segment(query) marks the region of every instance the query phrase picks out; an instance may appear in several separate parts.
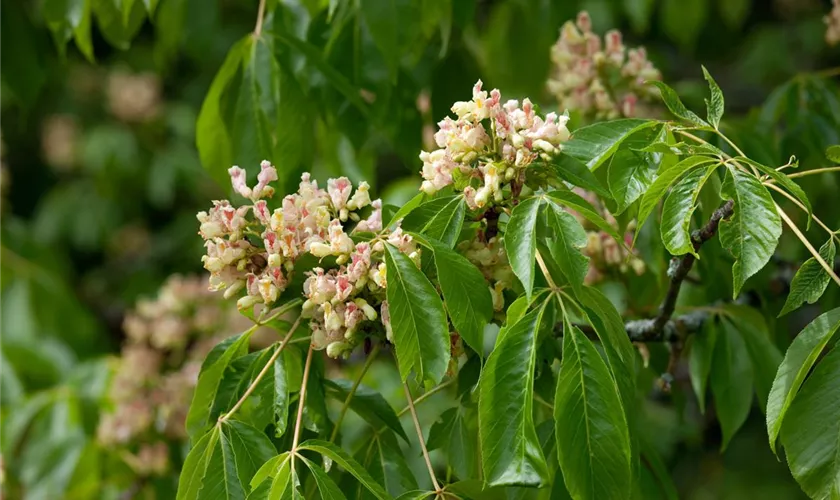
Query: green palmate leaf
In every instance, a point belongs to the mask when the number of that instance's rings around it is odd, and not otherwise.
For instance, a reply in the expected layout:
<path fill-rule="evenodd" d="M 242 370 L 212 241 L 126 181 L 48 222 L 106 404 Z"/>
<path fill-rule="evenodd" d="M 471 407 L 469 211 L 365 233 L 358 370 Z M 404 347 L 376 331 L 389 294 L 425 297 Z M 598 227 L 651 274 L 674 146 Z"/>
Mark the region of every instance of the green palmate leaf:
<path fill-rule="evenodd" d="M 760 407 L 764 412 L 766 404 L 776 372 L 782 360 L 782 354 L 773 342 L 763 316 L 759 311 L 750 307 L 730 304 L 722 306 L 725 312 L 724 322 L 738 333 L 744 341 L 751 361 L 755 388 Z"/>
<path fill-rule="evenodd" d="M 630 409 L 635 399 L 635 381 L 636 377 L 635 360 L 635 349 L 630 341 L 626 331 L 624 322 L 621 316 L 607 296 L 595 288 L 587 286 L 578 291 L 577 297 L 586 315 L 586 319 L 594 329 L 600 340 L 607 357 L 611 372 L 618 385 L 623 405 L 628 414 L 628 421 L 630 421 Z"/>
<path fill-rule="evenodd" d="M 840 145 L 832 145 L 827 148 L 825 152 L 826 158 L 830 161 L 836 163 L 840 163 Z"/>
<path fill-rule="evenodd" d="M 312 135 L 309 109 L 306 97 L 292 73 L 275 58 L 273 40 L 269 38 L 258 38 L 247 48 L 243 63 L 243 73 L 233 120 L 231 135 L 233 161 L 244 166 L 257 165 L 261 160 L 269 158 L 276 164 L 282 166 L 285 172 L 294 172 L 301 169 L 306 155 L 310 152 L 309 142 Z M 282 189 L 282 183 L 286 178 L 281 176 L 278 188 Z"/>
<path fill-rule="evenodd" d="M 274 478 L 283 467 L 288 465 L 290 458 L 290 452 L 284 452 L 266 461 L 255 473 L 250 482 L 250 486 L 252 490 L 256 490 L 266 479 Z"/>
<path fill-rule="evenodd" d="M 710 91 L 710 99 L 706 99 L 707 113 L 707 121 L 716 129 L 717 129 L 724 112 L 724 97 L 722 92 L 717 84 L 711 75 L 703 65 L 702 67 L 703 74 L 709 85 Z"/>
<path fill-rule="evenodd" d="M 583 286 L 583 282 L 588 271 L 589 258 L 583 255 L 580 250 L 587 245 L 587 234 L 576 218 L 557 205 L 550 203 L 546 211 L 546 216 L 548 228 L 551 232 L 548 245 L 552 256 L 557 263 L 561 271 L 572 288 L 577 291 Z"/>
<path fill-rule="evenodd" d="M 670 87 L 664 83 L 659 81 L 654 81 L 650 83 L 655 85 L 660 91 L 663 101 L 670 111 L 677 117 L 702 127 L 707 127 L 710 125 L 694 113 L 686 108 L 675 91 Z"/>
<path fill-rule="evenodd" d="M 637 220 L 636 238 L 638 237 L 639 231 L 662 197 L 664 197 L 669 188 L 684 175 L 699 167 L 718 161 L 717 159 L 704 156 L 695 156 L 684 159 L 661 173 L 655 180 L 644 194 L 641 200 Z"/>
<path fill-rule="evenodd" d="M 721 449 L 725 449 L 733 436 L 745 421 L 749 413 L 752 400 L 753 372 L 748 351 L 744 341 L 736 330 L 729 325 L 725 324 L 718 332 L 715 343 L 710 375 L 711 390 L 714 396 L 716 410 L 723 434 Z"/>
<path fill-rule="evenodd" d="M 405 217 L 401 226 L 405 231 L 415 231 L 442 242 L 450 249 L 454 246 L 463 226 L 466 210 L 466 205 L 463 196 L 449 196 L 435 199 L 422 204 L 412 211 Z"/>
<path fill-rule="evenodd" d="M 716 164 L 705 168 L 693 170 L 674 186 L 664 203 L 660 228 L 663 244 L 671 254 L 677 256 L 689 253 L 696 255 L 691 238 L 690 229 L 692 216 L 697 205 L 697 199 L 704 184 L 716 169 Z"/>
<path fill-rule="evenodd" d="M 607 181 L 613 197 L 617 205 L 616 214 L 624 211 L 646 191 L 654 181 L 656 170 L 649 165 L 644 159 L 644 153 L 637 152 L 629 149 L 621 149 L 613 156 L 608 165 L 607 176 Z"/>
<path fill-rule="evenodd" d="M 396 496 L 418 488 L 417 481 L 405 459 L 394 432 L 386 431 L 374 434 L 364 456 L 364 467 L 378 484 L 382 484 L 390 495 Z"/>
<path fill-rule="evenodd" d="M 263 464 L 275 455 L 276 450 L 264 433 L 244 423 L 236 421 L 225 421 L 217 425 L 200 439 L 192 449 L 185 460 L 179 481 L 177 496 L 177 500 L 230 499 L 244 499 L 248 491 L 251 480 Z"/>
<path fill-rule="evenodd" d="M 279 23 L 274 23 L 274 36 L 280 42 L 301 53 L 326 79 L 329 83 L 360 111 L 363 116 L 367 117 L 369 113 L 369 107 L 361 97 L 359 89 L 353 85 L 351 81 L 328 62 L 320 48 L 305 41 L 292 34 L 279 29 Z"/>
<path fill-rule="evenodd" d="M 549 477 L 547 467 L 534 426 L 532 408 L 538 332 L 547 304 L 548 300 L 538 308 L 525 315 L 513 325 L 507 327 L 504 335 L 500 334 L 494 349 L 488 358 L 479 380 L 479 429 L 483 471 L 486 483 L 491 486 L 506 485 L 540 486 L 548 483 Z"/>
<path fill-rule="evenodd" d="M 740 156 L 733 159 L 735 160 L 746 163 L 755 167 L 761 172 L 767 175 L 775 182 L 795 196 L 805 207 L 809 215 L 808 224 L 810 225 L 812 210 L 811 204 L 806 194 L 803 189 L 785 174 L 775 169 L 755 161 L 746 157 Z"/>
<path fill-rule="evenodd" d="M 799 269 L 791 282 L 790 291 L 783 308 L 778 316 L 780 317 L 798 308 L 805 303 L 812 304 L 819 300 L 830 282 L 831 278 L 822 266 L 812 257 L 805 261 Z M 833 236 L 820 248 L 819 255 L 828 263 L 834 263 L 836 253 Z"/>
<path fill-rule="evenodd" d="M 286 351 L 282 355 L 277 358 L 273 364 L 273 400 L 275 431 L 275 436 L 279 438 L 285 433 L 288 423 L 290 395 L 289 376 L 286 364 Z"/>
<path fill-rule="evenodd" d="M 733 298 L 736 298 L 747 279 L 762 269 L 773 255 L 782 231 L 781 220 L 770 195 L 766 188 L 754 177 L 729 166 L 729 172 L 722 186 L 721 195 L 723 199 L 731 199 L 735 201 L 735 210 L 729 221 L 722 221 L 719 227 L 720 244 L 736 258 L 733 268 Z"/>
<path fill-rule="evenodd" d="M 413 369 L 421 380 L 428 380 L 435 384 L 439 383 L 446 371 L 450 357 L 450 344 L 448 326 L 443 305 L 434 287 L 417 267 L 412 260 L 390 244 L 386 244 L 386 258 L 388 286 L 386 290 L 393 334 L 401 377 L 404 382 Z"/>
<path fill-rule="evenodd" d="M 407 216 L 421 205 L 429 197 L 423 192 L 419 192 L 404 204 L 388 219 L 387 217 L 383 219 L 383 227 L 391 227 L 396 221 L 404 220 Z"/>
<path fill-rule="evenodd" d="M 579 500 L 588 499 L 626 498 L 632 486 L 630 440 L 627 421 L 615 381 L 593 343 L 579 329 L 567 323 L 563 339 L 563 357 L 558 376 L 554 405 L 555 427 L 559 462 L 565 484 L 572 497 Z"/>
<path fill-rule="evenodd" d="M 513 209 L 504 237 L 504 243 L 512 269 L 522 284 L 528 298 L 533 290 L 536 249 L 536 224 L 541 203 L 541 199 L 535 197 L 523 200 Z"/>
<path fill-rule="evenodd" d="M 582 197 L 571 191 L 555 190 L 547 194 L 547 200 L 551 203 L 555 203 L 571 209 L 601 230 L 613 237 L 619 244 L 624 242 L 614 226 L 607 222 L 601 215 L 597 213 L 594 207 Z"/>
<path fill-rule="evenodd" d="M 474 426 L 470 426 L 463 408 L 450 408 L 443 413 L 430 429 L 426 448 L 430 451 L 434 449 L 443 449 L 447 455 L 449 465 L 453 470 L 458 478 L 463 480 L 474 477 L 477 466 L 477 437 Z"/>
<path fill-rule="evenodd" d="M 689 373 L 692 386 L 697 397 L 699 406 L 701 413 L 705 413 L 705 407 L 707 384 L 711 370 L 716 341 L 718 334 L 718 328 L 717 317 L 709 317 L 704 323 L 702 329 L 693 336 L 689 357 Z"/>
<path fill-rule="evenodd" d="M 211 412 L 218 393 L 222 377 L 232 360 L 246 354 L 252 331 L 228 338 L 213 348 L 204 361 L 202 365 L 197 383 L 186 419 L 186 425 L 189 435 L 194 439 L 211 425 Z"/>
<path fill-rule="evenodd" d="M 376 482 L 364 468 L 343 450 L 331 443 L 320 440 L 308 440 L 299 446 L 299 450 L 309 450 L 320 454 L 332 460 L 352 475 L 379 499 L 388 500 L 390 497 L 383 487 Z"/>
<path fill-rule="evenodd" d="M 840 498 L 840 400 L 837 396 L 840 391 L 840 348 L 835 347 L 816 367 L 790 406 L 781 429 L 781 439 L 786 451 L 787 461 L 792 474 L 806 494 L 815 499 L 832 499 Z"/>
<path fill-rule="evenodd" d="M 251 36 L 249 35 L 231 47 L 224 62 L 215 77 L 206 95 L 196 122 L 196 143 L 202 165 L 221 186 L 228 186 L 231 181 L 226 171 L 232 164 L 233 159 L 232 144 L 227 122 L 224 112 L 228 91 L 236 76 L 242 62 L 251 43 Z"/>
<path fill-rule="evenodd" d="M 273 475 L 270 482 L 266 481 L 252 491 L 252 495 L 249 495 L 248 500 L 284 500 L 296 498 L 297 488 L 297 482 L 296 471 L 291 470 L 291 462 L 295 457 L 291 457 L 287 460 L 281 462 L 279 467 Z M 264 496 L 257 492 L 264 491 Z"/>
<path fill-rule="evenodd" d="M 376 429 L 387 427 L 408 442 L 408 438 L 394 410 L 379 392 L 367 386 L 360 384 L 350 402 L 350 408 Z M 324 380 L 327 395 L 341 402 L 346 400 L 353 386 L 353 382 L 342 379 Z"/>
<path fill-rule="evenodd" d="M 636 132 L 656 125 L 660 122 L 651 120 L 633 119 L 622 119 L 598 123 L 577 129 L 571 139 L 563 145 L 563 153 L 585 163 L 589 170 L 595 170 L 614 154 L 623 141 Z"/>
<path fill-rule="evenodd" d="M 314 479 L 322 500 L 343 500 L 346 498 L 338 486 L 321 467 L 302 456 L 302 460 L 307 466 L 312 473 Z"/>
<path fill-rule="evenodd" d="M 779 367 L 768 398 L 766 416 L 770 445 L 775 453 L 776 447 L 776 442 L 788 411 L 802 384 L 817 359 L 840 327 L 840 308 L 836 308 L 821 315 L 805 327 L 795 338 L 786 352 L 783 360 Z"/>
<path fill-rule="evenodd" d="M 454 327 L 466 343 L 479 354 L 483 354 L 483 327 L 492 319 L 493 313 L 492 299 L 487 283 L 479 270 L 463 256 L 449 249 L 449 247 L 435 240 L 430 240 L 434 256 L 438 279 L 445 302 L 446 309 Z"/>
<path fill-rule="evenodd" d="M 568 154 L 562 153 L 552 158 L 550 163 L 553 173 L 559 177 L 575 186 L 591 191 L 605 198 L 611 198 L 610 192 L 602 186 L 600 182 L 592 172 L 589 167 L 576 158 Z"/>

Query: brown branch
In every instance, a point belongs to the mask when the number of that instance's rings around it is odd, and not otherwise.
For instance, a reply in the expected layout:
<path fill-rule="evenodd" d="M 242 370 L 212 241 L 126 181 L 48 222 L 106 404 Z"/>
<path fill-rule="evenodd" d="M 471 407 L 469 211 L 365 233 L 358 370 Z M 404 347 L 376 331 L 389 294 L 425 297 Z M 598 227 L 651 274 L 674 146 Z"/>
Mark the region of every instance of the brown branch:
<path fill-rule="evenodd" d="M 689 253 L 672 259 L 668 269 L 669 287 L 656 317 L 649 319 L 632 320 L 625 323 L 625 328 L 631 341 L 638 342 L 652 342 L 661 341 L 674 342 L 679 340 L 689 333 L 699 330 L 708 313 L 704 311 L 698 311 L 676 317 L 673 316 L 680 290 L 695 262 L 696 258 L 694 254 Z M 721 207 L 714 211 L 708 223 L 691 234 L 692 245 L 696 254 L 704 243 L 714 237 L 717 232 L 721 220 L 729 218 L 734 213 L 734 200 L 728 200 Z M 595 331 L 589 325 L 577 325 L 581 330 L 590 335 L 594 335 Z M 562 336 L 562 322 L 554 329 Z"/>

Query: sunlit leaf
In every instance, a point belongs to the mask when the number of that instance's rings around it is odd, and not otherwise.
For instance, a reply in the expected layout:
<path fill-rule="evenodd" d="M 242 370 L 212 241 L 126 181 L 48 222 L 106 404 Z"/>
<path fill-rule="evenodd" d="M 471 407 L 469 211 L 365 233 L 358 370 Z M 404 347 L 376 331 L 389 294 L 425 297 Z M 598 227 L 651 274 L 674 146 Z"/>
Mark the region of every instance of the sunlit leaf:
<path fill-rule="evenodd" d="M 627 421 L 616 384 L 606 364 L 592 342 L 576 327 L 564 329 L 563 346 L 563 358 L 558 376 L 554 405 L 555 427 L 559 462 L 566 488 L 574 499 L 624 498 L 631 489 L 632 481 L 631 475 L 630 440 Z"/>
<path fill-rule="evenodd" d="M 794 276 L 790 285 L 790 290 L 783 308 L 779 314 L 780 317 L 798 308 L 805 303 L 812 304 L 816 303 L 823 294 L 832 279 L 825 270 L 812 256 L 803 263 Z M 828 241 L 822 245 L 819 251 L 820 256 L 828 263 L 834 263 L 836 252 L 833 237 L 829 237 Z"/>
<path fill-rule="evenodd" d="M 707 112 L 707 121 L 716 129 L 717 129 L 724 112 L 724 97 L 721 90 L 711 75 L 703 65 L 702 68 L 703 74 L 709 85 L 710 91 L 710 98 L 706 100 Z"/>
<path fill-rule="evenodd" d="M 677 183 L 668 195 L 663 206 L 662 219 L 660 226 L 662 241 L 667 250 L 675 257 L 689 253 L 696 255 L 692 241 L 690 228 L 693 213 L 697 206 L 697 200 L 701 190 L 708 179 L 714 172 L 717 167 L 713 165 L 705 168 L 693 170 Z"/>
<path fill-rule="evenodd" d="M 451 250 L 446 246 L 434 240 L 430 240 L 434 256 L 438 279 L 445 302 L 446 309 L 455 329 L 467 344 L 480 355 L 483 351 L 483 335 L 484 327 L 493 317 L 493 305 L 488 285 L 480 271 L 465 257 Z"/>
<path fill-rule="evenodd" d="M 537 352 L 537 335 L 547 302 L 523 317 L 513 325 L 507 327 L 506 332 L 497 339 L 497 344 L 487 360 L 479 381 L 479 428 L 484 476 L 487 485 L 524 485 L 537 486 L 547 484 L 549 480 L 547 465 L 541 449 L 534 425 L 532 411 L 534 374 Z"/>
<path fill-rule="evenodd" d="M 386 243 L 386 258 L 388 286 L 386 290 L 397 357 L 401 378 L 405 381 L 413 369 L 421 380 L 429 380 L 436 385 L 443 377 L 449 364 L 450 354 L 449 330 L 443 305 L 435 289 L 410 258 L 391 245 Z"/>
<path fill-rule="evenodd" d="M 825 499 L 834 499 L 840 497 L 840 428 L 840 398 L 836 397 L 840 389 L 840 350 L 836 346 L 816 366 L 790 405 L 781 428 L 781 438 L 791 472 L 804 491 L 812 498 Z"/>
<path fill-rule="evenodd" d="M 512 269 L 522 284 L 527 296 L 530 296 L 533 290 L 536 249 L 536 226 L 542 199 L 534 197 L 523 200 L 513 209 L 505 234 L 504 243 Z"/>
<path fill-rule="evenodd" d="M 766 417 L 770 446 L 776 452 L 776 442 L 791 405 L 798 393 L 803 382 L 820 355 L 831 340 L 840 326 L 840 308 L 836 308 L 825 313 L 811 322 L 796 336 L 788 349 L 778 370 L 768 398 Z"/>
<path fill-rule="evenodd" d="M 663 101 L 670 111 L 677 117 L 699 126 L 709 127 L 709 124 L 698 116 L 693 112 L 687 109 L 680 99 L 678 95 L 671 87 L 664 83 L 659 81 L 654 81 L 650 83 L 655 85 L 660 91 Z"/>
<path fill-rule="evenodd" d="M 710 375 L 710 384 L 714 398 L 716 411 L 723 435 L 721 449 L 725 450 L 734 435 L 743 424 L 748 416 L 752 402 L 753 372 L 748 350 L 738 331 L 724 322 L 719 330 L 715 343 Z"/>
<path fill-rule="evenodd" d="M 731 199 L 735 201 L 734 212 L 729 220 L 721 221 L 718 231 L 721 245 L 729 251 L 736 259 L 732 269 L 733 279 L 733 298 L 736 298 L 747 279 L 762 269 L 772 256 L 782 232 L 781 218 L 777 212 L 772 198 L 766 188 L 751 175 L 731 167 L 722 187 L 720 196 L 724 199 Z"/>
<path fill-rule="evenodd" d="M 637 119 L 622 119 L 602 122 L 576 129 L 570 141 L 563 144 L 563 152 L 568 155 L 586 164 L 589 169 L 594 171 L 613 155 L 624 140 L 640 130 L 657 125 L 657 121 Z"/>

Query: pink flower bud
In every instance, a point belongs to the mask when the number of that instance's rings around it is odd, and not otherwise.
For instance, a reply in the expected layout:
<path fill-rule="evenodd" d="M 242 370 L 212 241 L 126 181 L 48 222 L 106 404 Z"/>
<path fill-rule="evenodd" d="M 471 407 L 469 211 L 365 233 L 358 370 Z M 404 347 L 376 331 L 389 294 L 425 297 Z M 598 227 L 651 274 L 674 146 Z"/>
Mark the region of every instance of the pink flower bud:
<path fill-rule="evenodd" d="M 246 171 L 237 166 L 233 166 L 228 171 L 231 178 L 233 189 L 243 197 L 250 198 L 252 194 L 252 190 L 246 185 Z"/>

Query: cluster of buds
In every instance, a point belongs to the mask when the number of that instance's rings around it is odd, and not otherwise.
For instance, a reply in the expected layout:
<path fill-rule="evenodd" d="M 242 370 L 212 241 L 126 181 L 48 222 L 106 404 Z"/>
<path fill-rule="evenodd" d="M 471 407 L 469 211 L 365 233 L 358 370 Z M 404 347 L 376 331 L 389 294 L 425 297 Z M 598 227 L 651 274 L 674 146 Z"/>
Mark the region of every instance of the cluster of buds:
<path fill-rule="evenodd" d="M 635 221 L 630 221 L 623 236 L 624 244 L 620 244 L 609 234 L 594 227 L 589 221 L 575 212 L 570 211 L 587 230 L 587 246 L 583 249 L 583 253 L 590 258 L 588 273 L 585 278 L 585 283 L 590 285 L 601 281 L 610 274 L 615 272 L 626 273 L 632 270 L 637 276 L 645 272 L 645 264 L 636 251 L 629 249 L 632 243 L 635 226 Z M 614 216 L 603 205 L 596 195 L 576 187 L 575 192 L 591 203 L 607 222 L 617 229 L 619 225 Z"/>
<path fill-rule="evenodd" d="M 607 32 L 602 43 L 601 38 L 592 32 L 591 19 L 586 11 L 578 14 L 576 22 L 567 21 L 561 29 L 559 38 L 551 51 L 551 57 L 554 64 L 554 73 L 547 83 L 549 91 L 556 96 L 560 108 L 576 110 L 588 120 L 638 116 L 647 114 L 640 107 L 647 101 L 656 98 L 656 91 L 644 82 L 661 79 L 661 74 L 648 59 L 644 48 L 627 49 L 623 44 L 621 31 L 613 30 Z"/>
<path fill-rule="evenodd" d="M 419 253 L 415 243 L 409 235 L 398 228 L 373 240 L 356 243 L 345 265 L 326 271 L 320 267 L 310 271 L 302 289 L 306 298 L 303 307 L 303 316 L 310 318 L 313 345 L 318 349 L 326 348 L 327 356 L 334 357 L 349 355 L 358 343 L 382 325 L 387 340 L 393 341 L 385 291 L 387 283 L 386 266 L 384 259 L 385 243 L 391 244 L 410 257 L 419 265 Z"/>
<path fill-rule="evenodd" d="M 241 316 L 216 295 L 207 290 L 203 278 L 172 276 L 164 285 L 155 300 L 140 300 L 134 311 L 127 314 L 123 325 L 126 339 L 108 395 L 110 409 L 101 416 L 97 432 L 99 443 L 116 451 L 137 474 L 143 476 L 166 473 L 168 466 L 168 442 L 186 439 L 185 420 L 203 358 L 217 342 L 238 329 Z"/>
<path fill-rule="evenodd" d="M 543 118 L 538 116 L 531 101 L 527 98 L 522 101 L 512 100 L 502 103 L 498 88 L 489 93 L 482 90 L 481 80 L 474 85 L 472 101 L 455 102 L 451 109 L 458 119 L 447 117 L 439 123 L 434 139 L 439 149 L 421 152 L 423 182 L 420 190 L 430 195 L 451 184 L 463 191 L 467 202 L 471 209 L 483 208 L 489 204 L 502 202 L 504 198 L 504 188 L 512 182 L 521 182 L 524 168 L 540 157 L 546 161 L 560 150 L 562 142 L 568 140 L 570 135 L 566 125 L 568 116 L 549 113 Z"/>
<path fill-rule="evenodd" d="M 264 160 L 254 188 L 247 185 L 245 170 L 235 166 L 229 170 L 234 190 L 252 203 L 235 208 L 229 201 L 215 201 L 212 210 L 197 215 L 207 251 L 202 260 L 206 269 L 211 272 L 210 285 L 211 290 L 225 290 L 225 298 L 244 293 L 237 303 L 241 310 L 260 304 L 271 308 L 288 286 L 297 260 L 307 253 L 331 265 L 302 270 L 308 276 L 303 287 L 304 297 L 303 316 L 309 319 L 313 345 L 319 349 L 326 349 L 329 356 L 347 355 L 367 335 L 378 331 L 390 332 L 390 324 L 385 301 L 386 270 L 384 260 L 385 243 L 390 243 L 419 262 L 416 244 L 398 227 L 392 231 L 383 229 L 381 200 L 371 200 L 367 182 L 361 182 L 355 189 L 346 177 L 328 180 L 324 190 L 307 173 L 303 175 L 297 192 L 284 197 L 278 207 L 268 206 L 275 192 L 270 183 L 278 179 L 276 169 Z M 371 211 L 366 217 L 360 216 L 363 209 Z"/>
<path fill-rule="evenodd" d="M 833 7 L 829 14 L 824 17 L 824 21 L 827 26 L 825 37 L 826 43 L 830 46 L 837 45 L 840 41 L 840 0 L 833 0 Z"/>

